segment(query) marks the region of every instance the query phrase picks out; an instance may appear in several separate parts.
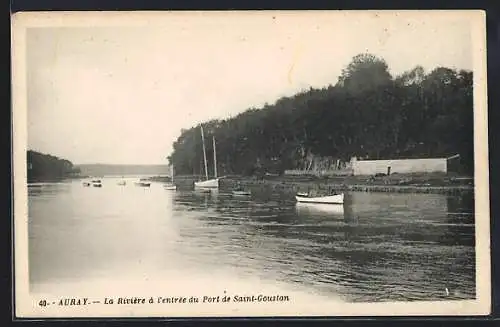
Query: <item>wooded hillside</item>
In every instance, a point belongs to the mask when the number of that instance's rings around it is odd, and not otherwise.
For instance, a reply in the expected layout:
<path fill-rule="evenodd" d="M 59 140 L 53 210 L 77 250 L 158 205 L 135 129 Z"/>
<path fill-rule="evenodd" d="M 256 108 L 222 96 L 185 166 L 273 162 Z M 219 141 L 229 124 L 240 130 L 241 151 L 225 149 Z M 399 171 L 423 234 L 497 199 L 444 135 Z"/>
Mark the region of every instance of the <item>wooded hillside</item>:
<path fill-rule="evenodd" d="M 302 169 L 306 167 L 310 156 L 336 158 L 347 162 L 352 156 L 364 158 L 381 159 L 445 157 L 460 153 L 461 169 L 469 173 L 473 171 L 473 73 L 469 71 L 438 67 L 427 73 L 419 66 L 398 76 L 392 76 L 384 59 L 369 54 L 356 55 L 342 72 L 336 83 L 320 89 L 310 89 L 290 97 L 282 98 L 262 108 L 250 108 L 235 117 L 224 120 L 214 120 L 203 123 L 205 133 L 208 161 L 212 163 L 212 135 L 217 139 L 217 154 L 219 174 L 251 174 L 264 171 L 271 172 L 281 172 L 286 169 Z M 183 131 L 174 144 L 174 151 L 168 160 L 175 165 L 177 174 L 189 174 L 202 172 L 203 154 L 199 125 Z M 213 175 L 213 165 L 209 163 L 209 172 Z"/>
<path fill-rule="evenodd" d="M 71 161 L 47 154 L 40 153 L 32 150 L 27 150 L 27 176 L 28 182 L 51 181 L 58 180 L 79 175 L 80 171 L 74 167 Z"/>

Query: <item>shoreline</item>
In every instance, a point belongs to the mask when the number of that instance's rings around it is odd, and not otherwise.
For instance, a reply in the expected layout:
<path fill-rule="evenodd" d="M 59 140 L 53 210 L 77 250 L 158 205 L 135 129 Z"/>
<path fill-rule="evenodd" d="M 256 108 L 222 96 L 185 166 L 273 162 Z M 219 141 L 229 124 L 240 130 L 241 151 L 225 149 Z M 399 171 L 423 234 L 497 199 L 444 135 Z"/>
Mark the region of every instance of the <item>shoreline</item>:
<path fill-rule="evenodd" d="M 450 195 L 474 192 L 474 181 L 472 177 L 447 175 L 448 174 L 425 173 L 427 174 L 396 174 L 387 176 L 337 176 L 326 178 L 322 178 L 311 176 L 246 176 L 232 175 L 220 177 L 220 188 L 224 190 L 241 187 L 254 191 L 292 193 L 310 191 L 321 193 L 334 191 L 345 192 L 366 192 L 389 193 L 419 193 L 446 194 Z M 192 188 L 195 181 L 199 180 L 200 176 L 194 175 L 174 176 L 174 184 L 183 188 Z M 58 182 L 66 180 L 74 180 L 89 178 L 85 176 L 73 176 L 59 179 L 39 179 L 27 181 L 29 183 Z M 167 176 L 152 176 L 145 178 L 149 181 L 160 183 L 170 183 L 171 179 Z"/>
<path fill-rule="evenodd" d="M 49 177 L 35 178 L 27 179 L 27 183 L 54 183 L 61 182 L 67 180 L 79 180 L 83 179 L 90 178 L 90 176 L 79 176 L 74 175 L 76 176 L 71 176 L 53 177 Z"/>
<path fill-rule="evenodd" d="M 278 182 L 242 180 L 234 180 L 224 179 L 221 188 L 231 188 L 237 185 L 253 190 L 258 189 L 264 190 L 265 189 L 276 191 L 295 193 L 301 191 L 307 191 L 312 190 L 320 193 L 333 191 L 350 192 L 363 192 L 386 193 L 419 193 L 442 194 L 450 195 L 459 194 L 470 192 L 474 192 L 474 186 L 465 185 L 445 186 L 418 186 L 388 185 L 351 184 L 349 185 L 336 183 L 304 182 Z"/>
<path fill-rule="evenodd" d="M 386 176 L 339 176 L 327 178 L 320 178 L 308 176 L 266 176 L 262 177 L 250 176 L 225 176 L 220 178 L 220 189 L 233 189 L 237 187 L 241 187 L 256 191 L 276 191 L 288 193 L 295 193 L 299 191 L 329 192 L 333 191 L 354 192 L 419 193 L 447 194 L 451 195 L 470 192 L 474 192 L 474 181 L 472 177 L 429 173 L 425 174 L 397 174 Z M 179 186 L 192 187 L 193 182 L 198 180 L 199 176 L 179 176 L 175 178 L 174 183 Z M 170 178 L 157 176 L 149 179 L 155 182 L 170 182 Z"/>

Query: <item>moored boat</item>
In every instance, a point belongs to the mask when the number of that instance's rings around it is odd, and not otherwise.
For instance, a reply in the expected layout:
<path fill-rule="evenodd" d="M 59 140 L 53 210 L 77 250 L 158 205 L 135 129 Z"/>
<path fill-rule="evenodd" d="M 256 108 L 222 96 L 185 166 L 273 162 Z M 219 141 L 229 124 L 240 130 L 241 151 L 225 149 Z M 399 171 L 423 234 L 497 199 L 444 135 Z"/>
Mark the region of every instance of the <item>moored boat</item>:
<path fill-rule="evenodd" d="M 172 164 L 171 166 L 171 182 L 167 184 L 164 185 L 164 189 L 169 190 L 176 190 L 177 188 L 175 184 L 174 183 L 174 168 Z"/>
<path fill-rule="evenodd" d="M 232 189 L 232 194 L 238 196 L 249 196 L 251 195 L 251 191 L 247 189 L 245 189 L 239 182 L 233 190 Z"/>
<path fill-rule="evenodd" d="M 83 186 L 86 187 L 94 186 L 95 187 L 102 187 L 102 181 L 99 179 L 90 179 L 92 180 L 83 182 Z"/>
<path fill-rule="evenodd" d="M 214 178 L 216 179 L 210 179 L 208 180 L 195 182 L 194 184 L 196 188 L 218 188 L 219 186 L 219 178 Z"/>
<path fill-rule="evenodd" d="M 297 202 L 306 203 L 332 204 L 343 204 L 344 202 L 344 193 L 325 196 L 318 196 L 312 197 L 306 194 L 302 193 L 297 193 L 295 197 Z"/>
<path fill-rule="evenodd" d="M 150 187 L 151 183 L 150 182 L 140 181 L 138 182 L 136 182 L 135 185 L 143 187 Z"/>
<path fill-rule="evenodd" d="M 205 140 L 203 128 L 204 127 L 200 126 L 202 142 L 203 150 L 203 154 L 205 173 L 205 180 L 201 180 L 197 182 L 194 182 L 194 188 L 219 188 L 219 179 L 221 179 L 217 177 L 217 163 L 216 148 L 215 137 L 213 137 L 213 148 L 214 170 L 214 178 L 210 179 L 209 180 L 208 173 L 207 160 L 206 155 Z"/>
<path fill-rule="evenodd" d="M 251 191 L 245 190 L 233 190 L 232 193 L 233 195 L 242 196 L 249 196 L 251 195 Z"/>
<path fill-rule="evenodd" d="M 121 181 L 117 183 L 119 184 L 117 185 L 124 186 L 126 185 L 126 181 Z"/>

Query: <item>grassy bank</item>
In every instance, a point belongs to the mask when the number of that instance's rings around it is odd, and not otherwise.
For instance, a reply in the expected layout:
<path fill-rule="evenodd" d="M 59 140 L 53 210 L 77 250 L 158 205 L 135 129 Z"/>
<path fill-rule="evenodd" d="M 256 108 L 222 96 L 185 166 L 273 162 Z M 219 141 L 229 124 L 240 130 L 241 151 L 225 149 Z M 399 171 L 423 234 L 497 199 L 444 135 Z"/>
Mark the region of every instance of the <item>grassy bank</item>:
<path fill-rule="evenodd" d="M 472 177 L 451 174 L 435 173 L 425 174 L 392 174 L 388 176 L 340 176 L 324 178 L 312 176 L 239 176 L 233 175 L 220 178 L 220 189 L 232 189 L 239 185 L 248 189 L 266 191 L 277 191 L 287 193 L 292 193 L 300 191 L 329 192 L 333 190 L 342 191 L 379 192 L 415 193 L 459 194 L 463 192 L 472 192 L 474 188 L 474 181 Z M 174 183 L 182 188 L 192 188 L 195 181 L 199 180 L 200 176 L 191 175 L 175 176 Z M 170 182 L 171 178 L 164 176 L 150 177 L 149 180 L 157 182 Z"/>
<path fill-rule="evenodd" d="M 193 183 L 196 179 L 196 181 L 200 179 L 200 176 L 194 175 L 183 175 L 181 176 L 175 176 L 175 183 L 183 184 L 186 183 Z M 171 177 L 167 176 L 151 176 L 144 179 L 146 180 L 154 182 L 166 183 L 170 183 L 172 181 Z"/>
<path fill-rule="evenodd" d="M 383 192 L 410 193 L 423 193 L 456 194 L 473 191 L 474 187 L 474 182 L 471 177 L 437 173 L 431 173 L 427 174 L 394 174 L 387 176 L 353 176 L 321 178 L 310 176 L 281 176 L 273 177 L 267 176 L 259 178 L 255 177 L 233 177 L 221 179 L 221 188 L 232 188 L 238 185 L 251 189 L 264 189 L 277 190 L 287 192 L 307 191 L 324 192 L 329 192 L 333 190 L 342 191 Z"/>

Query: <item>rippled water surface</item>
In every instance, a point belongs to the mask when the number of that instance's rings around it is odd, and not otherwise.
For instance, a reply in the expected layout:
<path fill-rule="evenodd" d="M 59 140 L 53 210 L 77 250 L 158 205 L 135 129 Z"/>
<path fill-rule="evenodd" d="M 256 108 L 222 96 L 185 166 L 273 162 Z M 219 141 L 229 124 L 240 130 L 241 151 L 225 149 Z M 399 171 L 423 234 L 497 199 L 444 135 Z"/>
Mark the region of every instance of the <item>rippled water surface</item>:
<path fill-rule="evenodd" d="M 293 198 L 278 194 L 254 194 L 249 197 L 235 196 L 222 190 L 207 195 L 190 190 L 169 191 L 154 182 L 150 188 L 136 187 L 131 179 L 126 186 L 119 186 L 116 179 L 104 178 L 102 188 L 84 187 L 80 181 L 52 184 L 38 184 L 29 186 L 29 246 L 30 286 L 33 293 L 43 287 L 64 282 L 77 284 L 86 280 L 111 280 L 122 275 L 138 278 L 172 278 L 173 273 L 188 278 L 196 276 L 208 284 L 229 275 L 236 280 L 257 279 L 269 283 L 286 285 L 293 289 L 303 289 L 313 294 L 338 298 L 348 302 L 416 300 L 475 299 L 475 265 L 473 199 L 471 195 L 456 197 L 426 194 L 353 193 L 347 195 L 345 206 L 317 205 L 297 205 Z"/>

